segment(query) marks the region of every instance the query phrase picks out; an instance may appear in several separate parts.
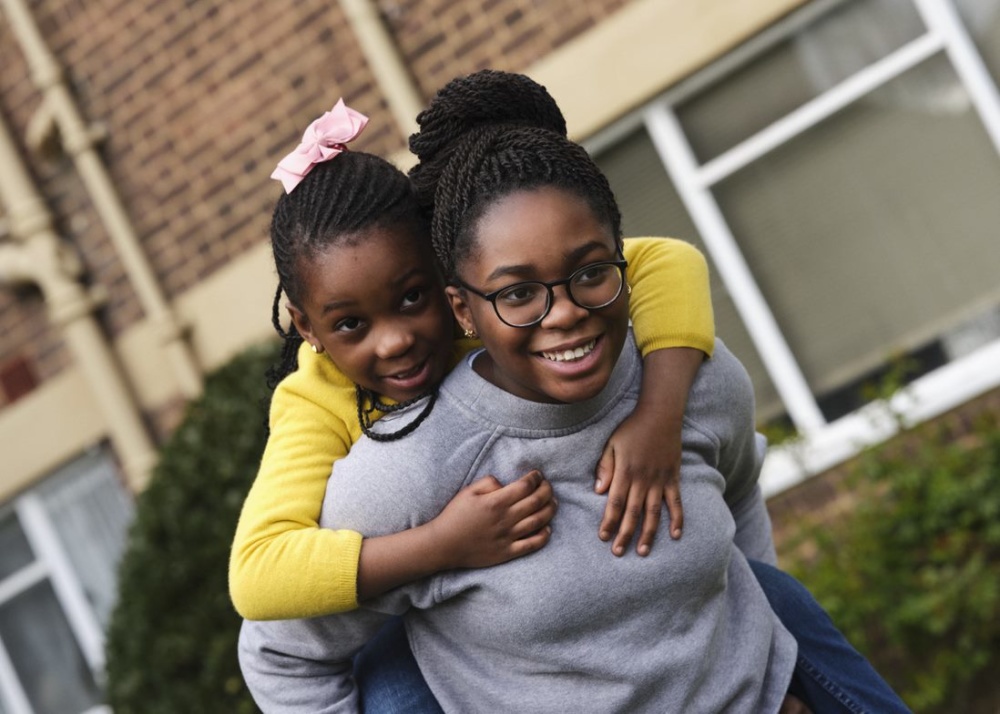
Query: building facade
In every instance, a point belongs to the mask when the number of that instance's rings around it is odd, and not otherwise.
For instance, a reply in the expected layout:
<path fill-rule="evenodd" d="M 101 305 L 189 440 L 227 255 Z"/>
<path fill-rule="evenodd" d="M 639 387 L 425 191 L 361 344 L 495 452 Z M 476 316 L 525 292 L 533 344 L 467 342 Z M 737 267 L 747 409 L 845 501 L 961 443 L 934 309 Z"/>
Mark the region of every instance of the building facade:
<path fill-rule="evenodd" d="M 566 114 L 571 134 L 592 152 L 620 198 L 627 235 L 670 235 L 695 242 L 711 261 L 717 332 L 745 362 L 756 384 L 759 420 L 797 435 L 770 455 L 763 487 L 772 496 L 821 473 L 897 428 L 871 405 L 864 386 L 906 366 L 907 387 L 892 407 L 910 421 L 929 419 L 998 388 L 1000 372 L 1000 0 L 305 0 L 294 2 L 0 0 L 0 513 L 0 711 L 15 714 L 99 711 L 103 628 L 114 599 L 113 572 L 135 493 L 145 485 L 158 442 L 175 426 L 184 403 L 199 393 L 202 374 L 269 336 L 274 277 L 267 240 L 268 220 L 280 188 L 267 176 L 307 123 L 341 97 L 372 118 L 359 147 L 406 163 L 405 141 L 417 110 L 448 79 L 486 67 L 527 72 L 549 88 Z"/>

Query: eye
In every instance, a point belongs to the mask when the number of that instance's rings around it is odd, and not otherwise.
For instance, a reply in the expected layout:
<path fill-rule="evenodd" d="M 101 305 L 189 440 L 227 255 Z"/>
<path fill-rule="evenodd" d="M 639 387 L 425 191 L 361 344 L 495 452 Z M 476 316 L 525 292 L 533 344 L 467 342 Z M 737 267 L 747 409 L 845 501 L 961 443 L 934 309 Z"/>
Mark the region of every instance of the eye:
<path fill-rule="evenodd" d="M 334 331 L 336 332 L 349 333 L 357 331 L 361 328 L 363 323 L 357 318 L 349 317 L 339 320 L 334 326 Z"/>
<path fill-rule="evenodd" d="M 516 306 L 531 303 L 544 293 L 544 287 L 538 284 L 532 283 L 522 283 L 506 289 L 497 296 L 497 300 L 511 306 Z"/>
<path fill-rule="evenodd" d="M 583 268 L 574 275 L 574 284 L 589 284 L 598 283 L 607 278 L 614 266 L 607 264 L 594 264 L 596 265 L 587 266 Z"/>
<path fill-rule="evenodd" d="M 403 297 L 402 304 L 403 309 L 411 308 L 423 302 L 427 292 L 421 288 L 415 288 L 406 292 Z"/>

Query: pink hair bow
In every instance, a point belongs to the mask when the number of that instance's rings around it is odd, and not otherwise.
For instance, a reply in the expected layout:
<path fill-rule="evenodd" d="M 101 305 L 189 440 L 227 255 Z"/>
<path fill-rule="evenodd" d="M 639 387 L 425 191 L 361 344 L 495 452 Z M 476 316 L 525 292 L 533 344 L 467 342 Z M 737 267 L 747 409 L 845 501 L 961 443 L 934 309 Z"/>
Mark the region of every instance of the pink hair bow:
<path fill-rule="evenodd" d="M 368 117 L 346 106 L 341 98 L 333 108 L 311 123 L 306 130 L 298 147 L 279 162 L 271 177 L 282 182 L 286 193 L 290 193 L 300 183 L 316 164 L 328 161 L 347 149 L 346 144 L 358 137 L 368 122 Z"/>

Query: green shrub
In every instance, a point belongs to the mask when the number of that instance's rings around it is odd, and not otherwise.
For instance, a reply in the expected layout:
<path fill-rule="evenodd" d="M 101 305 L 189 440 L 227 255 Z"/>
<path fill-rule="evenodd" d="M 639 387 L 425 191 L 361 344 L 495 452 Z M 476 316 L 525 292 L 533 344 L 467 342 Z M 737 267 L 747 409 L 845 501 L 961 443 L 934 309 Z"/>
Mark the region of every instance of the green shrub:
<path fill-rule="evenodd" d="M 257 469 L 265 440 L 265 368 L 277 358 L 274 347 L 247 351 L 207 379 L 203 396 L 189 406 L 183 421 L 164 446 L 149 486 L 138 498 L 137 511 L 119 573 L 119 602 L 110 623 L 107 644 L 109 702 L 117 714 L 205 714 L 257 712 L 237 667 L 236 644 L 240 621 L 229 600 L 227 582 L 228 553 L 241 505 Z"/>
<path fill-rule="evenodd" d="M 1000 432 L 996 415 L 983 417 L 967 436 L 957 440 L 941 425 L 929 425 L 909 431 L 889 445 L 865 453 L 845 481 L 852 488 L 852 514 L 839 521 L 804 527 L 801 537 L 817 547 L 816 554 L 787 565 L 809 587 L 851 641 L 864 652 L 916 712 L 971 711 L 982 684 L 996 688 L 989 675 L 1000 665 Z"/>

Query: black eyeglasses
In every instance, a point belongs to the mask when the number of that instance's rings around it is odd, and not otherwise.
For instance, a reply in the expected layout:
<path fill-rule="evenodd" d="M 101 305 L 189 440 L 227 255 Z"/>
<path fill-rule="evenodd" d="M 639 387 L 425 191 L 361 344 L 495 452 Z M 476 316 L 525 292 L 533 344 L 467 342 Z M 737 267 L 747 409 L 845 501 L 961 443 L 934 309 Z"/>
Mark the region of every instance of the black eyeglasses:
<path fill-rule="evenodd" d="M 482 292 L 458 279 L 455 280 L 461 287 L 491 303 L 499 319 L 510 327 L 529 327 L 540 323 L 550 312 L 553 302 L 553 287 L 566 284 L 569 299 L 580 308 L 595 310 L 608 306 L 618 298 L 625 283 L 626 260 L 591 263 L 573 272 L 568 278 L 551 282 L 529 281 L 516 283 L 487 294 Z"/>

